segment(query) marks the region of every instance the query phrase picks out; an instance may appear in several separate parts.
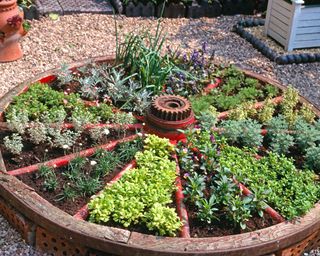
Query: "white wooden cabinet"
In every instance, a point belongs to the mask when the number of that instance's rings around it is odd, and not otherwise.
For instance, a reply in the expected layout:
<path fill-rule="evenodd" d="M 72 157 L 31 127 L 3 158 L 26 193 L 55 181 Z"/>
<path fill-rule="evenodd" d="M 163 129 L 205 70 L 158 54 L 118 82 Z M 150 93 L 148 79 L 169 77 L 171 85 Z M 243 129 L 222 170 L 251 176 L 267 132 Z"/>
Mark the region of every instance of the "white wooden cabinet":
<path fill-rule="evenodd" d="M 289 51 L 300 48 L 320 47 L 320 5 L 304 5 L 304 0 L 292 0 L 291 4 L 283 0 L 269 0 L 265 25 L 265 34 L 271 37 L 285 47 L 285 50 Z"/>

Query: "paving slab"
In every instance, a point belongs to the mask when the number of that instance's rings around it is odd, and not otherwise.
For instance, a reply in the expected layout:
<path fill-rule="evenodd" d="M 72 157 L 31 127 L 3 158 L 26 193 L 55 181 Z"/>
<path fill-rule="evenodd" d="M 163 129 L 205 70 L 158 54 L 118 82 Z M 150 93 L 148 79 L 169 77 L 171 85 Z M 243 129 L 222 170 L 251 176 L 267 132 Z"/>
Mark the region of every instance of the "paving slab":
<path fill-rule="evenodd" d="M 63 14 L 63 10 L 58 1 L 54 0 L 35 0 L 35 5 L 38 10 L 38 12 L 42 15 L 50 13 L 57 13 L 62 15 Z"/>
<path fill-rule="evenodd" d="M 82 13 L 94 13 L 113 14 L 113 8 L 109 0 L 104 0 L 35 0 L 35 4 L 40 14 L 43 15 L 51 13 L 57 13 L 61 15 L 67 14 Z"/>

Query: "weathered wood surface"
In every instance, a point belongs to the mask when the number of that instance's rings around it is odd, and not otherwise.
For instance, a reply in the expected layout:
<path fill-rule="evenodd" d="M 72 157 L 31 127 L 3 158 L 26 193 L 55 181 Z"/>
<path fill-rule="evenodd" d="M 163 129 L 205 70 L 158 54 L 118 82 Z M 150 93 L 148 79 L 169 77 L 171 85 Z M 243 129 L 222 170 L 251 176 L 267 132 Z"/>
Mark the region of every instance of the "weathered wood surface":
<path fill-rule="evenodd" d="M 181 238 L 162 238 L 133 232 L 129 240 L 129 244 L 137 246 L 137 245 L 154 250 L 169 251 L 181 251 L 197 253 L 197 255 L 207 255 L 210 251 L 211 255 L 260 255 L 270 253 L 285 248 L 302 240 L 306 237 L 312 234 L 318 230 L 320 226 L 319 216 L 320 212 L 320 206 L 318 203 L 307 215 L 302 218 L 297 219 L 295 222 L 287 222 L 279 224 L 260 230 L 243 234 L 220 237 L 200 238 L 183 239 Z"/>

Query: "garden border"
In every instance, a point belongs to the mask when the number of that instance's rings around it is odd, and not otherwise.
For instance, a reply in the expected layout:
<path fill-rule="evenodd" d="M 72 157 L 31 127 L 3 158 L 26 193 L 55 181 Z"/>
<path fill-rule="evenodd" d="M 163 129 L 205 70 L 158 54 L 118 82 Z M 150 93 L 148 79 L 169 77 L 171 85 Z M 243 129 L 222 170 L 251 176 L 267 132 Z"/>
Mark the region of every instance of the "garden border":
<path fill-rule="evenodd" d="M 235 32 L 250 43 L 260 52 L 265 56 L 272 61 L 274 61 L 278 64 L 296 64 L 305 63 L 320 62 L 320 53 L 312 54 L 314 53 L 291 54 L 279 54 L 268 46 L 261 40 L 256 37 L 252 34 L 245 30 L 244 28 L 248 27 L 263 26 L 265 22 L 265 19 L 249 18 L 240 21 L 233 27 L 233 31 Z"/>
<path fill-rule="evenodd" d="M 291 255 L 299 255 L 304 251 L 317 247 L 320 242 L 320 204 L 316 204 L 306 215 L 293 222 L 285 222 L 264 229 L 242 234 L 222 237 L 198 238 L 175 238 L 147 235 L 116 228 L 94 224 L 76 219 L 52 205 L 37 194 L 34 190 L 3 170 L 0 174 L 0 212 L 23 234 L 28 234 L 28 243 L 35 244 L 38 249 L 45 250 L 50 253 L 57 254 L 72 252 L 77 252 L 82 254 L 101 255 L 101 252 L 122 255 L 230 255 L 261 255 L 273 253 L 284 256 L 287 252 Z M 56 73 L 59 69 L 54 69 L 46 72 L 17 86 L 0 99 L 0 114 L 12 99 L 12 97 L 24 90 L 26 86 Z M 94 62 L 107 62 L 111 63 L 115 60 L 113 56 L 104 56 L 70 64 L 69 67 L 77 67 Z M 266 83 L 270 83 L 282 89 L 286 88 L 275 81 L 249 71 L 244 71 L 247 75 Z M 320 110 L 314 107 L 316 114 L 320 117 Z M 305 98 L 301 97 L 301 102 L 308 102 Z"/>

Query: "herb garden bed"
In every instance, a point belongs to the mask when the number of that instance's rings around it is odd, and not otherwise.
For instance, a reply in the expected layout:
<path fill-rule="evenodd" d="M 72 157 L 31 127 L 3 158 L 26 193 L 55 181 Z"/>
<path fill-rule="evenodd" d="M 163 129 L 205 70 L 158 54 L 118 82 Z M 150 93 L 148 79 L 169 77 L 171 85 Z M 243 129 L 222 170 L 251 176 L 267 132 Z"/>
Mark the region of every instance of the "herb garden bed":
<path fill-rule="evenodd" d="M 131 60 L 122 45 L 116 53 L 122 64 L 110 57 L 94 59 L 47 72 L 15 88 L 0 100 L 1 125 L 0 190 L 0 210 L 21 232 L 26 240 L 40 249 L 55 254 L 131 255 L 261 255 L 273 253 L 298 255 L 319 245 L 320 207 L 317 203 L 320 193 L 318 181 L 320 132 L 319 111 L 312 106 L 291 87 L 287 89 L 276 82 L 253 73 L 232 67 L 216 67 L 205 55 L 205 46 L 189 55 L 181 56 L 171 50 L 152 64 L 161 66 L 150 76 L 141 69 L 135 69 L 136 60 L 144 61 L 138 54 L 149 49 L 140 46 Z M 39 146 L 30 161 L 23 153 L 27 145 Z M 168 136 L 170 141 L 155 135 Z M 157 135 L 146 134 L 151 131 Z"/>

